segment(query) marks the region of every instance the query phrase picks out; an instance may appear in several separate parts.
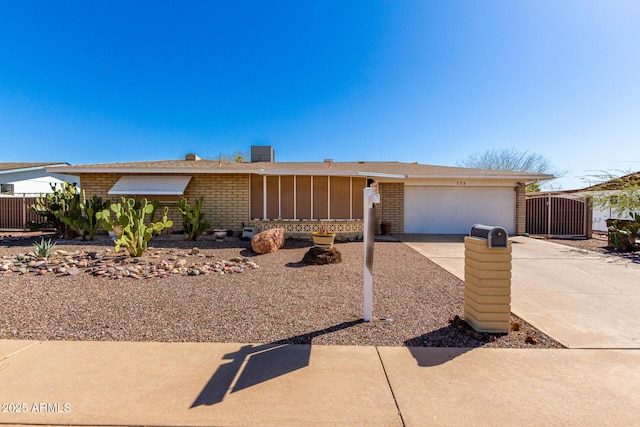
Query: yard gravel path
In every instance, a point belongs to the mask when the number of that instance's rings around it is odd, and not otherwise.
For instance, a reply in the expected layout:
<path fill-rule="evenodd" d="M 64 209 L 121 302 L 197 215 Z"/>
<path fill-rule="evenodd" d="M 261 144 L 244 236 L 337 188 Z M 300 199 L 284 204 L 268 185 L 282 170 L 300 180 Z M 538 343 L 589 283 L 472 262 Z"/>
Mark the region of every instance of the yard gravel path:
<path fill-rule="evenodd" d="M 357 242 L 336 244 L 344 260 L 341 264 L 308 266 L 300 262 L 311 244 L 305 241 L 287 240 L 283 248 L 273 254 L 257 255 L 250 250 L 249 243 L 230 237 L 223 241 L 205 240 L 189 243 L 172 238 L 155 238 L 151 245 L 165 258 L 171 249 L 188 251 L 195 245 L 204 254 L 220 259 L 248 257 L 261 268 L 236 274 L 187 276 L 144 279 L 95 277 L 88 273 L 70 276 L 0 273 L 0 338 L 5 339 L 264 343 L 292 343 L 348 345 L 456 347 L 553 348 L 561 345 L 516 317 L 511 318 L 521 325 L 520 331 L 489 337 L 489 341 L 476 339 L 450 322 L 451 317 L 463 314 L 463 282 L 400 242 L 376 242 L 374 260 L 374 322 L 362 323 L 363 273 L 363 243 Z M 107 239 L 94 242 L 60 241 L 55 248 L 68 251 L 104 251 L 112 246 Z M 31 250 L 32 240 L 3 240 L 0 244 L 0 256 L 22 254 Z M 525 343 L 527 336 L 536 338 L 538 345 Z"/>

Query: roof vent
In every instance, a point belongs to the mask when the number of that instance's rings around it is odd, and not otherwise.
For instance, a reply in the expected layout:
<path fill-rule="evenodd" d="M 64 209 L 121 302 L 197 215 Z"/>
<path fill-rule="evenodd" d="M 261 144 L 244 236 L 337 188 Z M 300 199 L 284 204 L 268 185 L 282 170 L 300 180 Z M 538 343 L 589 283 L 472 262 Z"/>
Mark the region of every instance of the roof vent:
<path fill-rule="evenodd" d="M 270 146 L 251 146 L 251 162 L 275 162 L 275 150 Z"/>
<path fill-rule="evenodd" d="M 332 163 L 333 161 L 333 159 L 324 159 L 324 162 L 327 163 Z"/>
<path fill-rule="evenodd" d="M 363 160 L 359 160 L 358 162 L 359 164 L 363 164 L 366 162 Z"/>
<path fill-rule="evenodd" d="M 187 154 L 185 157 L 186 162 L 187 161 L 197 161 L 201 160 L 201 158 L 195 154 L 191 153 Z"/>

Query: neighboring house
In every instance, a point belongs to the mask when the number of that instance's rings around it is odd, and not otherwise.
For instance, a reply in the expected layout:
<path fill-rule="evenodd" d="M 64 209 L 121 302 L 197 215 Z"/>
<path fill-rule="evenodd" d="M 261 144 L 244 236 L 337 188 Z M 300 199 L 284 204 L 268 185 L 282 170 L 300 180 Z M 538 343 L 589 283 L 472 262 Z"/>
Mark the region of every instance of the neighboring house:
<path fill-rule="evenodd" d="M 31 162 L 9 163 L 0 163 L 0 229 L 27 229 L 29 221 L 40 221 L 41 217 L 29 212 L 28 207 L 34 203 L 39 195 L 52 192 L 51 184 L 58 186 L 64 181 L 73 182 L 80 184 L 79 178 L 75 176 L 47 171 L 46 166 L 58 167 L 67 166 L 69 163 L 35 163 Z"/>
<path fill-rule="evenodd" d="M 284 225 L 288 234 L 307 234 L 317 229 L 320 220 L 328 220 L 333 231 L 347 235 L 362 234 L 363 192 L 369 178 L 379 182 L 381 202 L 377 207 L 377 222 L 391 222 L 391 233 L 466 234 L 475 223 L 504 226 L 510 234 L 523 234 L 525 225 L 525 187 L 528 183 L 553 178 L 545 174 L 497 171 L 394 162 L 332 162 L 276 162 L 272 147 L 252 147 L 251 162 L 233 163 L 201 159 L 193 153 L 180 160 L 46 167 L 49 172 L 72 174 L 79 176 L 87 196 L 97 195 L 115 201 L 122 195 L 156 199 L 169 206 L 174 224 L 181 225 L 176 204 L 184 195 L 191 203 L 202 194 L 206 219 L 216 228 L 238 231 L 244 225 L 254 225 L 261 229 Z"/>
<path fill-rule="evenodd" d="M 640 171 L 630 174 L 581 189 L 565 191 L 565 193 L 574 194 L 586 197 L 598 197 L 603 195 L 613 197 L 620 193 L 621 187 L 621 183 L 631 183 L 640 184 Z M 593 230 L 602 231 L 607 231 L 606 221 L 609 219 L 629 219 L 630 213 L 626 212 L 622 215 L 618 215 L 609 208 L 600 208 L 594 206 L 592 212 Z"/>
<path fill-rule="evenodd" d="M 41 193 L 52 193 L 51 184 L 60 185 L 63 181 L 80 183 L 78 177 L 61 173 L 47 172 L 46 167 L 50 166 L 54 167 L 67 166 L 69 163 L 24 163 L 0 163 L 0 192 L 2 196 L 23 195 L 38 195 Z"/>

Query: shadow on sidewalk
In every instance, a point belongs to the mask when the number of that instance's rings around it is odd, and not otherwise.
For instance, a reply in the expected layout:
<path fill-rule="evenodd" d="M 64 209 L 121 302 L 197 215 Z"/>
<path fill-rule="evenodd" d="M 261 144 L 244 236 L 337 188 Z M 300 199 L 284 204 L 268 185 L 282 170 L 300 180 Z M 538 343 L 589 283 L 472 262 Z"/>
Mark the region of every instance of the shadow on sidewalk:
<path fill-rule="evenodd" d="M 244 345 L 239 351 L 224 355 L 223 359 L 232 361 L 219 366 L 190 407 L 191 408 L 203 405 L 209 406 L 222 402 L 227 392 L 233 393 L 259 384 L 308 366 L 313 338 L 348 328 L 364 322 L 360 319 L 355 321 L 341 323 L 324 329 L 260 345 Z"/>
<path fill-rule="evenodd" d="M 418 364 L 418 366 L 425 367 L 437 366 L 445 363 L 475 348 L 483 347 L 488 341 L 474 339 L 463 334 L 454 325 L 450 324 L 446 326 L 419 336 L 408 339 L 403 343 L 408 349 Z M 454 341 L 451 337 L 455 337 Z"/>
<path fill-rule="evenodd" d="M 464 348 L 454 347 L 448 348 L 446 347 L 442 348 L 436 347 L 432 348 L 426 347 L 408 347 L 409 351 L 420 367 L 432 367 L 442 365 L 474 349 L 475 348 Z"/>

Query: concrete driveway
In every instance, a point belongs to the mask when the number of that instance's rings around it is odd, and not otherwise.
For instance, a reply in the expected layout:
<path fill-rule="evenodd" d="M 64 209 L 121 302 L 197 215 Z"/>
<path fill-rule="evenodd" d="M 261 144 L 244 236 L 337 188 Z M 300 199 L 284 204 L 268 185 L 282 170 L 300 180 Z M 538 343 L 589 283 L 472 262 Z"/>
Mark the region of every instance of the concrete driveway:
<path fill-rule="evenodd" d="M 518 236 L 513 238 L 511 300 L 511 311 L 569 348 L 640 348 L 640 265 L 629 261 L 532 238 Z M 403 235 L 400 239 L 420 253 L 464 281 L 464 251 L 463 236 L 439 235 Z"/>

